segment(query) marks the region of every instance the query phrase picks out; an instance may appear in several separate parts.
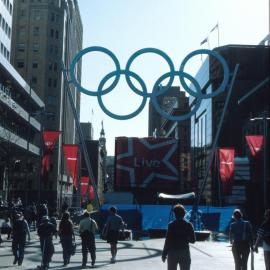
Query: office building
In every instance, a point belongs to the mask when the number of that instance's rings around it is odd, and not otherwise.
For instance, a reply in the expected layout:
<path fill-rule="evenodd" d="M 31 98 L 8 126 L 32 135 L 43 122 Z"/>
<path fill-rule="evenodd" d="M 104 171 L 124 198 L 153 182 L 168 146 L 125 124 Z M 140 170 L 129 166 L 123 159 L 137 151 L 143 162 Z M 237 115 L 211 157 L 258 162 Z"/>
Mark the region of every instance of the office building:
<path fill-rule="evenodd" d="M 250 121 L 254 117 L 269 116 L 269 105 L 270 101 L 269 86 L 270 58 L 270 46 L 229 45 L 216 48 L 215 51 L 222 55 L 228 64 L 230 71 L 230 80 L 233 71 L 236 64 L 239 64 L 239 68 L 225 115 L 221 128 L 220 135 L 217 142 L 217 147 L 231 147 L 235 149 L 236 157 L 235 161 L 249 158 L 250 175 L 249 179 L 234 178 L 232 193 L 241 187 L 244 191 L 245 200 L 241 202 L 243 206 L 249 206 L 249 209 L 263 209 L 263 177 L 255 173 L 256 169 L 253 165 L 249 149 L 245 139 L 245 135 L 263 135 L 263 121 Z M 197 186 L 200 190 L 205 175 L 210 153 L 214 139 L 217 133 L 226 98 L 228 93 L 229 84 L 224 92 L 216 97 L 203 100 L 197 112 L 191 119 L 191 144 L 192 154 L 193 176 L 197 181 Z M 220 64 L 212 57 L 204 61 L 197 74 L 196 79 L 202 87 L 204 93 L 211 93 L 218 87 L 223 78 L 223 71 Z M 207 179 L 205 190 L 202 198 L 202 202 L 217 204 L 228 204 L 228 196 L 224 195 L 220 189 L 217 167 L 214 167 L 214 161 Z M 266 138 L 266 148 L 268 152 L 265 156 L 267 163 L 269 160 L 269 139 Z M 190 105 L 192 109 L 195 104 L 194 97 L 190 96 Z M 266 180 L 269 184 L 269 174 L 267 168 Z M 269 135 L 269 124 L 267 130 Z"/>
<path fill-rule="evenodd" d="M 40 189 L 39 182 L 35 179 L 39 179 L 40 161 L 40 139 L 41 125 L 34 117 L 32 113 L 44 109 L 44 104 L 34 91 L 16 71 L 3 54 L 0 54 L 0 197 L 4 200 L 10 201 L 20 196 L 24 204 L 33 201 L 39 201 Z"/>
<path fill-rule="evenodd" d="M 0 3 L 0 54 L 2 54 L 9 62 L 10 60 L 11 44 L 12 24 L 13 4 L 13 0 L 1 0 Z"/>
<path fill-rule="evenodd" d="M 65 84 L 62 72 L 62 64 L 68 68 L 73 57 L 82 47 L 82 36 L 83 32 L 81 19 L 77 1 L 75 0 L 59 0 L 37 1 L 24 0 L 14 2 L 13 16 L 12 47 L 11 61 L 14 66 L 21 75 L 36 92 L 45 103 L 45 111 L 40 117 L 44 130 L 61 130 L 61 135 L 52 155 L 48 180 L 43 182 L 42 191 L 42 199 L 59 204 L 60 205 L 64 196 L 71 205 L 73 189 L 72 180 L 67 175 L 62 154 L 62 143 L 74 144 L 78 141 L 76 133 L 74 118 L 71 109 L 65 88 Z M 80 93 L 76 91 L 72 85 L 69 85 L 72 93 L 78 115 L 80 111 Z M 77 64 L 77 78 L 80 82 L 81 74 L 81 64 Z"/>

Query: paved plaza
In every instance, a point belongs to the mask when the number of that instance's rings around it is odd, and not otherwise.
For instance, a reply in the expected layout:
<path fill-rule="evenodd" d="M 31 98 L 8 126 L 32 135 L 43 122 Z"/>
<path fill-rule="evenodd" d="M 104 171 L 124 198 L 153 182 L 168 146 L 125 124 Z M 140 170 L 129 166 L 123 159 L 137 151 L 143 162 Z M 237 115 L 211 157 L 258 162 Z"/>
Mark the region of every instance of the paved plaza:
<path fill-rule="evenodd" d="M 117 257 L 117 261 L 114 265 L 110 263 L 110 258 L 109 245 L 100 239 L 97 239 L 97 260 L 95 268 L 100 269 L 125 270 L 153 270 L 158 269 L 165 270 L 167 265 L 161 262 L 161 253 L 164 241 L 164 239 L 149 239 L 138 241 L 125 241 L 119 242 L 119 249 Z M 208 270 L 212 269 L 217 270 L 225 270 L 234 269 L 232 254 L 228 243 L 207 241 L 203 242 L 197 242 L 191 246 L 192 265 L 191 270 Z M 0 246 L 0 269 L 35 269 L 37 265 L 40 265 L 41 255 L 38 238 L 35 232 L 33 232 L 31 242 L 27 245 L 26 250 L 25 259 L 22 266 L 12 266 L 13 258 L 11 254 L 11 241 L 6 241 Z M 61 246 L 59 242 L 59 238 L 55 240 L 55 252 L 50 269 L 81 269 L 81 261 L 82 259 L 80 241 L 79 237 L 77 237 L 77 253 L 71 258 L 71 262 L 67 267 L 63 267 L 62 252 Z M 260 248 L 259 254 L 255 254 L 255 270 L 264 270 L 263 252 Z M 89 269 L 91 265 L 89 261 Z M 2 238 L 5 240 L 5 236 Z M 249 263 L 249 269 L 251 269 Z"/>

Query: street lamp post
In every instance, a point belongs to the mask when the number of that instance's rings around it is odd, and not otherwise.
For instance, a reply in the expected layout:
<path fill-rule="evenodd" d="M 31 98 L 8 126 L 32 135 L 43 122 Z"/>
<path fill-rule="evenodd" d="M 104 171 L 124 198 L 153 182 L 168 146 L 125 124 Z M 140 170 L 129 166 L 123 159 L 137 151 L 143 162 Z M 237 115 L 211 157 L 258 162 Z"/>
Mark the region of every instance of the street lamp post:
<path fill-rule="evenodd" d="M 263 192 L 264 208 L 267 209 L 268 207 L 268 195 L 267 190 L 268 192 L 267 177 L 267 145 L 268 127 L 268 122 L 266 122 L 270 120 L 270 117 L 267 117 L 267 112 L 265 111 L 262 116 L 263 117 L 255 117 L 250 119 L 250 121 L 257 121 L 255 120 L 263 121 Z"/>

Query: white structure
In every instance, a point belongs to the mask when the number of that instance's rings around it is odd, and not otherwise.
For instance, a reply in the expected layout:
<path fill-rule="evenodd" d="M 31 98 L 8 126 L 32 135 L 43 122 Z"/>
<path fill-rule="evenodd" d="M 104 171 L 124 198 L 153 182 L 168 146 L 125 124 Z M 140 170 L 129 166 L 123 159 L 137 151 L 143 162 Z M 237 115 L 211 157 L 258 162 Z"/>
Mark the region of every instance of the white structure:
<path fill-rule="evenodd" d="M 0 0 L 0 54 L 2 54 L 9 62 L 10 60 L 11 43 L 12 23 L 13 4 L 13 0 Z"/>

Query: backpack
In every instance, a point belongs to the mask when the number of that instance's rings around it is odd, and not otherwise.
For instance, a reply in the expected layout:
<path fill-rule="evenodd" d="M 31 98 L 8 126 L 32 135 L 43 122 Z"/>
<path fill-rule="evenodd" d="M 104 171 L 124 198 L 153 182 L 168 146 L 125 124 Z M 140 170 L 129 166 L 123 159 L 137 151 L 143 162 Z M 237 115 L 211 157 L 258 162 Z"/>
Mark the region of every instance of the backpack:
<path fill-rule="evenodd" d="M 25 226 L 24 222 L 25 224 L 25 221 L 23 220 L 15 220 L 13 223 L 13 235 L 19 236 L 26 235 Z"/>

